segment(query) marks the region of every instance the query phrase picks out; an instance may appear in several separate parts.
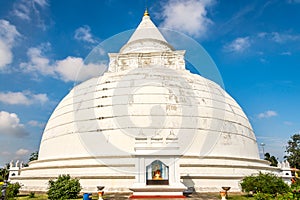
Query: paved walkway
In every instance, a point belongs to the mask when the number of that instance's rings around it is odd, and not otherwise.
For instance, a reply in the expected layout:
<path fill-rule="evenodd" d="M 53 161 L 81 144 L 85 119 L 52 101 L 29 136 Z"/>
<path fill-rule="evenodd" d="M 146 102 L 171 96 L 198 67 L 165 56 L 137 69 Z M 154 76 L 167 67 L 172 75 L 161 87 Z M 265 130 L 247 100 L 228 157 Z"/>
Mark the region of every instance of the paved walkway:
<path fill-rule="evenodd" d="M 196 193 L 191 195 L 188 197 L 184 199 L 188 200 L 220 200 L 220 197 L 217 197 L 216 194 L 202 193 Z M 118 194 L 110 194 L 112 195 L 108 195 L 103 199 L 106 200 L 128 200 L 129 196 L 130 195 Z M 172 198 L 168 199 L 162 198 L 144 198 L 142 199 L 130 199 L 133 200 L 160 200 L 158 199 L 165 200 L 184 200 L 181 198 Z"/>

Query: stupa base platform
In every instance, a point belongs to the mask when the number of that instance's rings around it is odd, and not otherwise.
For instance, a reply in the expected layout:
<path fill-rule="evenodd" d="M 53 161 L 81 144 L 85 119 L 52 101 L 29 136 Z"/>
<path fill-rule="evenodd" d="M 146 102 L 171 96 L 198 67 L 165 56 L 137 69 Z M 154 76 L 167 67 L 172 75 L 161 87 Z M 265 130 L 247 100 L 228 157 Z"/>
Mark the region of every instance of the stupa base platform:
<path fill-rule="evenodd" d="M 145 200 L 150 199 L 148 200 L 152 199 L 150 200 L 155 199 L 183 199 L 187 197 L 183 196 L 130 196 L 129 198 L 133 200 L 136 199 L 143 199 Z"/>
<path fill-rule="evenodd" d="M 183 187 L 173 186 L 156 185 L 158 186 L 147 186 L 133 187 L 129 189 L 133 191 L 133 193 L 130 197 L 130 199 L 140 199 L 155 198 L 182 199 L 186 197 L 183 195 L 183 191 L 187 188 Z"/>

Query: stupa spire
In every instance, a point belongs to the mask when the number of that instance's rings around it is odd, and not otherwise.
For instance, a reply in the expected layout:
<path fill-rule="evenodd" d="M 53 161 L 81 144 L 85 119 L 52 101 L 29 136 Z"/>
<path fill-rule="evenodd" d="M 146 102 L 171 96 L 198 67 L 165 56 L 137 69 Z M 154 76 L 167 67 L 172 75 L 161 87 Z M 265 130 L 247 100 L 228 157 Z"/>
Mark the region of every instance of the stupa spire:
<path fill-rule="evenodd" d="M 152 21 L 150 18 L 149 13 L 147 8 L 146 7 L 142 20 L 133 34 L 127 43 L 129 43 L 137 40 L 146 39 L 153 39 L 165 42 L 167 43 L 167 42 L 156 26 Z"/>
<path fill-rule="evenodd" d="M 150 18 L 149 13 L 147 8 L 146 7 L 144 14 L 140 23 L 125 45 L 120 49 L 120 53 L 139 52 L 145 52 L 143 53 L 152 52 L 158 52 L 173 51 L 174 49 L 166 40 L 160 31 Z"/>
<path fill-rule="evenodd" d="M 149 13 L 147 8 L 146 7 L 144 14 L 144 16 L 149 16 Z"/>

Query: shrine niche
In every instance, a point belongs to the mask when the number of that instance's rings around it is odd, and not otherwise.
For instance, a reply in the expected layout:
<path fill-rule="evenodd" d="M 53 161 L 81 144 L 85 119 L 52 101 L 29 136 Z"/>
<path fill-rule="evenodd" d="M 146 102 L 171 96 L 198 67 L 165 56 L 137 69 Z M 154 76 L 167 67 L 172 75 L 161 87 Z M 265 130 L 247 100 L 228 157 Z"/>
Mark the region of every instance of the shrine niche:
<path fill-rule="evenodd" d="M 156 160 L 146 167 L 146 184 L 149 185 L 169 185 L 169 167 L 167 166 L 162 162 L 158 160 Z"/>

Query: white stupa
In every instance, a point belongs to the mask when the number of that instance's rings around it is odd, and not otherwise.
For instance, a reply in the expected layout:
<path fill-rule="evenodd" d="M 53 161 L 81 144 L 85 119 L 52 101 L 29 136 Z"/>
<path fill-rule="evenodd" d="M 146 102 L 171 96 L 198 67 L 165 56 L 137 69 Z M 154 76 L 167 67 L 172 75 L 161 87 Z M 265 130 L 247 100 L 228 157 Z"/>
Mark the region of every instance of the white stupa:
<path fill-rule="evenodd" d="M 217 84 L 199 75 L 193 74 L 185 69 L 184 50 L 174 50 L 155 26 L 146 12 L 139 26 L 126 44 L 121 48 L 119 53 L 109 53 L 110 61 L 108 71 L 102 76 L 90 79 L 73 88 L 63 99 L 55 109 L 47 124 L 41 141 L 38 160 L 31 162 L 28 167 L 21 170 L 20 176 L 11 177 L 11 180 L 21 182 L 23 190 L 46 191 L 48 186 L 48 180 L 55 178 L 62 174 L 69 174 L 73 177 L 79 178 L 84 191 L 92 192 L 97 190 L 96 186 L 105 186 L 105 191 L 118 192 L 134 191 L 135 196 L 151 193 L 160 194 L 164 191 L 173 195 L 182 195 L 182 191 L 187 187 L 193 187 L 198 191 L 220 191 L 221 187 L 226 186 L 231 187 L 231 191 L 240 191 L 239 181 L 245 176 L 262 171 L 276 171 L 278 168 L 270 167 L 267 161 L 260 160 L 258 148 L 255 136 L 246 115 L 236 101 Z"/>

